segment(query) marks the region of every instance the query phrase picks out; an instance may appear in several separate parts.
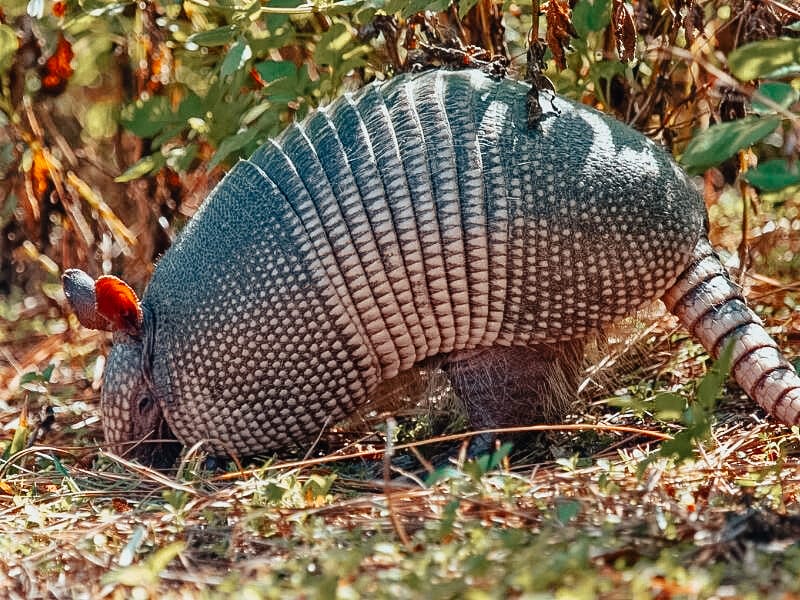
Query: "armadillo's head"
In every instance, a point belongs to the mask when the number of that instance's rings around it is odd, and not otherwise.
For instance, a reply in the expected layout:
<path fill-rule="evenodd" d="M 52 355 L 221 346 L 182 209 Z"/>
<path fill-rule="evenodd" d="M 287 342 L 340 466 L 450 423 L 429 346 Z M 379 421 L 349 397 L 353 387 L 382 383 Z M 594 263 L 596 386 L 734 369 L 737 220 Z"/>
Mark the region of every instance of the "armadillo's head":
<path fill-rule="evenodd" d="M 115 452 L 132 456 L 147 464 L 166 467 L 174 461 L 181 447 L 176 442 L 154 440 L 174 440 L 174 436 L 169 429 L 150 381 L 149 366 L 151 362 L 150 350 L 152 346 L 153 328 L 133 290 L 121 280 L 111 276 L 104 276 L 95 281 L 83 271 L 72 269 L 65 271 L 62 277 L 64 291 L 79 320 L 85 327 L 113 331 L 113 346 L 107 361 L 101 398 L 101 408 L 105 438 Z"/>

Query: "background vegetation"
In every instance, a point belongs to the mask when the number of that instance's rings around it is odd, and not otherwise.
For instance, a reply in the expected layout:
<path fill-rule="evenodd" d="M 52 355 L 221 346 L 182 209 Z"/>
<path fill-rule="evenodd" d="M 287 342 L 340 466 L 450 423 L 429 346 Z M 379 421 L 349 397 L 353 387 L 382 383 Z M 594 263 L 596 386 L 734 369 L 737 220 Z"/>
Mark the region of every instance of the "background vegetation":
<path fill-rule="evenodd" d="M 228 166 L 317 105 L 373 79 L 424 66 L 506 65 L 510 76 L 551 83 L 559 92 L 617 116 L 666 146 L 699 178 L 712 218 L 712 237 L 789 353 L 800 329 L 797 310 L 800 94 L 800 10 L 794 2 L 775 0 L 552 0 L 540 3 L 348 0 L 342 2 L 5 0 L 0 11 L 0 538 L 0 595 L 12 597 L 132 597 L 196 594 L 244 597 L 503 597 L 537 593 L 570 597 L 797 597 L 800 593 L 797 431 L 768 425 L 732 385 L 715 410 L 724 364 L 710 371 L 707 357 L 663 317 L 637 327 L 638 349 L 617 374 L 616 389 L 589 384 L 583 433 L 553 430 L 529 453 L 508 455 L 508 448 L 457 469 L 439 471 L 431 487 L 371 480 L 386 431 L 355 446 L 358 434 L 341 429 L 327 445 L 329 455 L 291 464 L 255 463 L 251 469 L 211 473 L 192 455 L 169 478 L 102 452 L 97 402 L 107 338 L 81 329 L 66 311 L 58 274 L 69 265 L 122 275 L 141 292 L 157 258 Z M 528 39 L 543 61 L 541 73 L 527 71 Z M 600 360 L 598 369 L 620 361 L 617 351 Z M 400 432 L 405 435 L 424 419 L 416 418 Z M 359 449 L 362 456 L 338 462 Z"/>

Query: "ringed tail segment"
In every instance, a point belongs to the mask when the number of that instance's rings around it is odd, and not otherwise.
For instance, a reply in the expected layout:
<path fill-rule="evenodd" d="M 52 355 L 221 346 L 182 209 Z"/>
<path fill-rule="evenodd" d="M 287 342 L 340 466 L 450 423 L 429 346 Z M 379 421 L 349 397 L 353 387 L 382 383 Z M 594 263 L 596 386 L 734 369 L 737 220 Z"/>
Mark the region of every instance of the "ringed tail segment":
<path fill-rule="evenodd" d="M 782 356 L 777 344 L 766 331 L 757 315 L 747 306 L 739 288 L 731 280 L 707 239 L 703 237 L 699 240 L 689 265 L 662 299 L 667 307 L 715 358 L 730 339 L 734 343 L 731 371 L 738 384 L 768 413 L 783 422 L 791 425 L 800 423 L 800 379 L 792 366 Z"/>

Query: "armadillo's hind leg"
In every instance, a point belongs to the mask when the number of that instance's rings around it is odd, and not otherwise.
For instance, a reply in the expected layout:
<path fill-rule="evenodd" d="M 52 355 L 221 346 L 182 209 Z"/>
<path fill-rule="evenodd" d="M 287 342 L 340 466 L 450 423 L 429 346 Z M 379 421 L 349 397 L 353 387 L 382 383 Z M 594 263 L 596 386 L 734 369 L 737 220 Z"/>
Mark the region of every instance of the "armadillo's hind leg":
<path fill-rule="evenodd" d="M 733 341 L 732 374 L 741 387 L 770 414 L 787 424 L 800 423 L 800 381 L 794 369 L 782 356 L 776 343 L 764 329 L 759 319 L 746 305 L 739 289 L 731 280 L 707 240 L 703 238 L 697 244 L 692 261 L 663 299 L 668 309 L 678 316 L 683 324 L 715 358 L 728 341 Z"/>
<path fill-rule="evenodd" d="M 442 367 L 447 375 L 456 394 L 464 405 L 471 427 L 475 429 L 488 429 L 521 426 L 554 421 L 564 417 L 574 402 L 583 359 L 584 340 L 573 340 L 568 342 L 530 347 L 492 347 L 456 352 L 448 357 Z M 495 436 L 486 435 L 471 448 L 471 453 L 475 453 L 477 448 L 485 449 Z"/>

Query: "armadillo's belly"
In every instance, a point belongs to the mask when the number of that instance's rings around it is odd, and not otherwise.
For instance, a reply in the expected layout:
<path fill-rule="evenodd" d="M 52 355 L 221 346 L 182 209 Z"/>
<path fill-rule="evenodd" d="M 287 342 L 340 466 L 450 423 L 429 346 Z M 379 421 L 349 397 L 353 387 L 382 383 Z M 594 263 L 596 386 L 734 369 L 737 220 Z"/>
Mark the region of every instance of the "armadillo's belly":
<path fill-rule="evenodd" d="M 704 207 L 692 185 L 665 154 L 639 134 L 599 113 L 556 98 L 534 130 L 526 129 L 525 86 L 471 72 L 428 72 L 373 86 L 317 112 L 238 165 L 218 187 L 159 265 L 144 299 L 160 321 L 153 375 L 172 431 L 186 443 L 207 439 L 214 450 L 250 453 L 305 440 L 352 411 L 380 383 L 428 356 L 481 346 L 555 342 L 587 335 L 663 294 L 683 268 L 703 230 Z"/>

